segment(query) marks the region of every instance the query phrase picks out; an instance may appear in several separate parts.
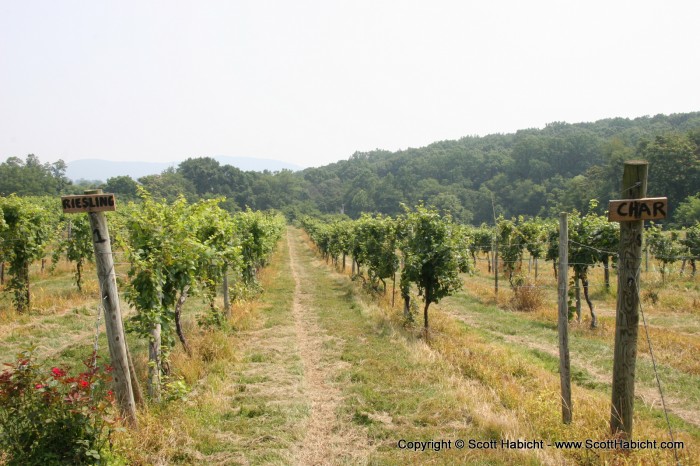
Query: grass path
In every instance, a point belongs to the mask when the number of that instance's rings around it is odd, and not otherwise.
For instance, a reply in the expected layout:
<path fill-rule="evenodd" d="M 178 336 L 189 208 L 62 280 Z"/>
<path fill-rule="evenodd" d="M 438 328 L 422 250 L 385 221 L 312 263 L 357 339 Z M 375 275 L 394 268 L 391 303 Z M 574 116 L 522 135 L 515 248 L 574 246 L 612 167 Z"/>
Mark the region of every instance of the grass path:
<path fill-rule="evenodd" d="M 406 331 L 395 318 L 399 313 L 388 313 L 344 274 L 337 272 L 315 255 L 303 233 L 291 227 L 288 233 L 293 269 L 297 274 L 301 291 L 299 304 L 309 313 L 301 316 L 306 331 L 321 336 L 321 345 L 313 344 L 309 362 L 316 361 L 326 383 L 306 392 L 309 397 L 320 401 L 316 416 L 313 402 L 303 448 L 315 448 L 308 445 L 309 437 L 318 438 L 311 445 L 326 444 L 326 456 L 315 456 L 311 463 L 302 460 L 299 464 L 561 464 L 561 457 L 555 452 L 516 450 L 481 450 L 455 447 L 454 441 L 460 440 L 500 438 L 503 434 L 513 439 L 528 431 L 501 404 L 490 389 L 477 381 L 462 378 L 451 363 L 443 359 L 411 330 Z M 403 447 L 407 442 L 425 442 L 417 451 Z M 307 381 L 315 380 L 314 370 L 306 371 Z M 329 431 L 326 425 L 332 425 L 330 447 L 325 436 Z"/>
<path fill-rule="evenodd" d="M 466 278 L 467 289 L 441 303 L 443 309 L 453 317 L 477 329 L 494 341 L 500 340 L 523 350 L 547 355 L 551 360 L 558 360 L 558 341 L 556 325 L 556 301 L 547 303 L 544 310 L 534 313 L 514 312 L 500 309 L 494 305 L 491 292 L 482 285 L 489 277 L 478 276 Z M 696 348 L 700 342 L 696 334 L 679 332 L 675 327 L 681 322 L 696 322 L 698 318 L 690 314 L 665 313 L 646 304 L 646 319 L 663 325 L 650 325 L 651 340 L 655 348 L 656 361 L 669 413 L 698 430 L 700 426 L 700 379 L 695 368 L 697 364 Z M 572 322 L 569 332 L 570 346 L 574 383 L 610 393 L 612 374 L 614 331 L 614 309 L 609 309 L 610 302 L 596 305 L 602 323 L 599 329 L 590 330 L 586 323 L 578 324 Z M 661 401 L 644 330 L 640 327 L 635 392 L 639 405 L 661 412 Z M 681 340 L 669 338 L 681 334 Z M 679 424 L 675 427 L 685 427 Z"/>
<path fill-rule="evenodd" d="M 316 275 L 309 275 L 304 259 L 310 257 L 310 250 L 303 251 L 297 234 L 289 232 L 287 238 L 279 243 L 269 266 L 263 270 L 260 279 L 265 291 L 258 301 L 241 306 L 236 310 L 235 331 L 218 342 L 205 342 L 206 353 L 213 353 L 206 376 L 199 381 L 187 401 L 169 403 L 153 416 L 143 418 L 143 436 L 126 439 L 123 444 L 144 453 L 129 457 L 132 462 L 147 464 L 206 464 L 210 465 L 249 464 L 304 465 L 337 464 L 365 464 L 371 448 L 364 430 L 341 412 L 344 398 L 339 386 L 346 364 L 341 361 L 342 342 L 319 323 L 319 303 L 314 299 L 328 284 Z M 343 298 L 333 293 L 329 299 L 343 302 Z"/>
<path fill-rule="evenodd" d="M 526 331 L 517 331 L 514 323 L 520 320 L 517 315 L 493 309 L 489 313 L 467 312 L 447 303 L 441 307 L 448 315 L 475 328 L 479 328 L 496 339 L 505 341 L 509 345 L 547 354 L 558 361 L 559 355 L 557 329 L 540 328 L 538 332 Z M 595 347 L 580 345 L 575 335 L 570 346 L 572 368 L 578 379 L 586 385 L 605 387 L 609 392 L 612 381 L 611 368 L 604 366 L 600 359 L 610 360 L 610 350 L 603 343 Z M 696 400 L 688 399 L 686 391 L 679 392 L 666 386 L 664 398 L 668 411 L 696 427 L 700 427 L 700 409 Z M 645 405 L 661 409 L 661 398 L 655 380 L 644 379 L 636 381 L 635 396 Z M 511 326 L 507 328 L 495 324 L 499 319 L 492 314 L 499 312 L 509 315 L 505 317 Z M 649 365 L 650 361 L 637 362 Z M 640 335 L 640 342 L 644 336 Z"/>
<path fill-rule="evenodd" d="M 366 435 L 353 425 L 336 414 L 342 401 L 341 391 L 333 381 L 337 377 L 339 369 L 347 365 L 339 361 L 339 351 L 328 349 L 334 346 L 327 344 L 333 340 L 320 326 L 309 293 L 314 292 L 316 284 L 311 281 L 300 261 L 296 238 L 292 239 L 292 231 L 288 229 L 287 238 L 292 275 L 295 283 L 292 313 L 294 318 L 298 346 L 304 370 L 303 390 L 310 406 L 310 412 L 305 435 L 298 451 L 298 463 L 307 465 L 324 464 L 332 457 L 340 462 L 364 463 L 368 454 Z"/>

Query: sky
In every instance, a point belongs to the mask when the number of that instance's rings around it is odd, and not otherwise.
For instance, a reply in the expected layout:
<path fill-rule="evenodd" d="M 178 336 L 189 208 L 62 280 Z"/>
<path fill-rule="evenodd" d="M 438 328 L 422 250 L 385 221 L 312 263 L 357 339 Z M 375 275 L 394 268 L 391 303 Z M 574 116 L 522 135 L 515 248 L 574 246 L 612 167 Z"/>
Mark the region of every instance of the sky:
<path fill-rule="evenodd" d="M 303 166 L 319 166 L 350 157 L 354 152 L 381 149 L 394 151 L 467 136 L 508 133 L 557 121 L 573 123 L 611 118 L 700 111 L 699 2 L 695 0 L 631 1 L 607 0 L 271 0 L 179 1 L 0 0 L 0 160 L 34 153 L 43 162 L 95 159 L 164 162 L 219 155 L 276 159 Z"/>

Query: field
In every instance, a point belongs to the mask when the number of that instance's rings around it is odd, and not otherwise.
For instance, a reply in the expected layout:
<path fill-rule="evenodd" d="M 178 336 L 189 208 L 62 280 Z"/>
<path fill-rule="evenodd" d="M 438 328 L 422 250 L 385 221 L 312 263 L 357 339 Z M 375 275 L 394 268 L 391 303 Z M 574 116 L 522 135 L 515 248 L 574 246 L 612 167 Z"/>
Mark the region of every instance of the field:
<path fill-rule="evenodd" d="M 656 442 L 656 447 L 627 451 L 602 448 L 611 437 L 609 430 L 616 284 L 606 291 L 599 267 L 591 274 L 591 296 L 600 320 L 598 329 L 590 329 L 584 300 L 582 322 L 570 322 L 570 343 L 573 385 L 573 423 L 561 423 L 556 322 L 556 285 L 550 263 L 540 262 L 538 279 L 526 259 L 521 270 L 533 284 L 531 300 L 541 304 L 531 311 L 520 311 L 504 277 L 497 296 L 485 261 L 478 261 L 475 274 L 462 276 L 465 289 L 431 308 L 431 331 L 427 340 L 418 325 L 404 322 L 398 295 L 393 308 L 390 294 L 365 290 L 361 280 L 351 280 L 349 264 L 344 272 L 322 260 L 303 231 L 290 227 L 260 278 L 264 291 L 256 300 L 236 304 L 229 330 L 200 330 L 195 319 L 209 305 L 194 297 L 185 306 L 185 331 L 191 338 L 193 353 L 189 357 L 177 346 L 171 357 L 171 366 L 187 388 L 172 400 L 139 412 L 139 431 L 121 431 L 114 436 L 115 456 L 133 464 L 676 464 L 674 450 L 660 446 L 671 439 L 659 393 L 648 340 L 653 352 L 674 439 L 683 445 L 675 451 L 681 464 L 698 464 L 700 446 L 700 278 L 672 271 L 663 284 L 653 262 L 642 276 L 643 309 L 648 329 L 640 328 L 636 381 L 634 440 Z M 72 270 L 62 262 L 54 273 L 32 268 L 33 309 L 29 314 L 15 314 L 6 295 L 0 304 L 0 357 L 7 362 L 30 344 L 41 359 L 75 367 L 93 351 L 97 310 L 94 270 L 87 269 L 85 290 L 80 294 L 71 282 Z M 128 337 L 138 373 L 145 379 L 147 356 L 145 341 Z M 103 332 L 97 343 L 102 357 L 108 359 Z M 586 449 L 586 441 L 597 443 Z"/>

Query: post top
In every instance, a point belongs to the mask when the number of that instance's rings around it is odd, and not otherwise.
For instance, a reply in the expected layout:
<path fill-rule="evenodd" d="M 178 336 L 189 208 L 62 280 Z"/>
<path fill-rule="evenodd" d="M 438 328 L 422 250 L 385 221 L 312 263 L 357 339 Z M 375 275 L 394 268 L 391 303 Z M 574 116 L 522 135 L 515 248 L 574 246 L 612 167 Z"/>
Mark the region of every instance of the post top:
<path fill-rule="evenodd" d="M 99 188 L 95 189 L 84 190 L 84 194 L 89 195 L 98 194 L 102 194 L 103 192 L 103 190 Z"/>
<path fill-rule="evenodd" d="M 626 165 L 648 165 L 648 161 L 644 160 L 628 160 L 623 162 Z"/>

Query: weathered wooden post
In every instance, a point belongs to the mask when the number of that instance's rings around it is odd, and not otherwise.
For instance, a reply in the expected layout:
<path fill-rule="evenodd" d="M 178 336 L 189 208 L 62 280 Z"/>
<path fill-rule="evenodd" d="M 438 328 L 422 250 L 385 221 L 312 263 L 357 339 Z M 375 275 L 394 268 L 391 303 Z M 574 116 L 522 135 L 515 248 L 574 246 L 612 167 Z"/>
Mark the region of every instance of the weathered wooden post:
<path fill-rule="evenodd" d="M 493 262 L 494 280 L 495 278 L 494 285 L 494 291 L 497 300 L 498 296 L 499 285 L 498 280 L 498 240 L 494 238 L 493 249 Z"/>
<path fill-rule="evenodd" d="M 225 263 L 223 267 L 223 281 L 222 285 L 223 289 L 223 295 L 224 315 L 227 320 L 231 318 L 231 305 L 229 292 L 228 275 L 228 264 Z"/>
<path fill-rule="evenodd" d="M 612 390 L 611 430 L 614 435 L 621 434 L 627 440 L 632 438 L 633 424 L 634 388 L 639 316 L 640 271 L 641 267 L 643 227 L 644 220 L 665 218 L 667 208 L 666 198 L 645 198 L 647 187 L 648 165 L 647 161 L 627 161 L 624 165 L 621 200 L 609 201 L 609 221 L 620 221 L 620 233 L 615 340 Z"/>
<path fill-rule="evenodd" d="M 161 360 L 161 323 L 153 323 L 150 332 L 149 347 L 148 386 L 148 393 L 152 400 L 159 403 L 161 400 L 161 373 L 162 369 Z"/>
<path fill-rule="evenodd" d="M 65 196 L 61 198 L 64 213 L 75 213 L 84 212 L 88 214 L 93 234 L 93 241 L 97 273 L 100 291 L 101 303 L 104 311 L 106 330 L 116 396 L 122 415 L 130 426 L 135 427 L 137 422 L 135 405 L 128 360 L 126 343 L 121 313 L 109 233 L 104 211 L 116 210 L 114 194 L 103 194 L 101 189 L 85 191 L 85 195 Z"/>
<path fill-rule="evenodd" d="M 570 356 L 568 342 L 568 217 L 566 213 L 560 213 L 559 256 L 558 291 L 558 326 L 560 363 L 559 367 L 560 375 L 562 406 L 562 417 L 563 423 L 567 424 L 571 423 L 572 417 L 571 385 L 570 368 Z"/>

